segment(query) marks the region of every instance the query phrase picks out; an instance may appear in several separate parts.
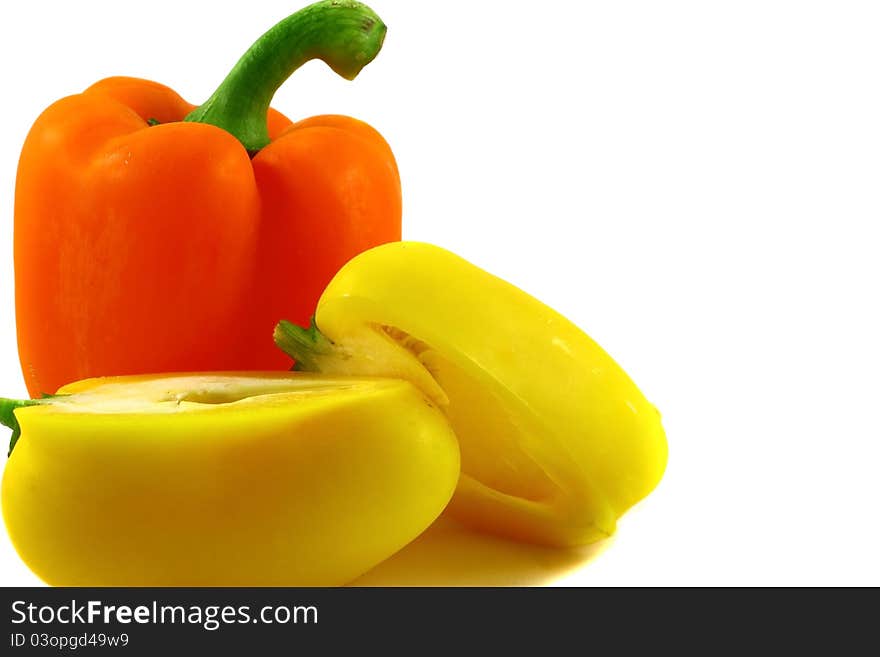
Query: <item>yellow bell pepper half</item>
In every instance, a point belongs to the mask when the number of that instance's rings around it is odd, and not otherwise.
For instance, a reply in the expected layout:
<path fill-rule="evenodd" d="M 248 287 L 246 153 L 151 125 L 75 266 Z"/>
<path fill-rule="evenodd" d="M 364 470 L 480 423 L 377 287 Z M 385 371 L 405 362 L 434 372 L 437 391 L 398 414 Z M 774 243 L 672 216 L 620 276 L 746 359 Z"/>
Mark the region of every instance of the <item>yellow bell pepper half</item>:
<path fill-rule="evenodd" d="M 2 512 L 12 541 L 23 560 L 47 583 L 58 585 L 231 585 L 338 585 L 350 581 L 404 546 L 428 527 L 450 500 L 459 475 L 459 447 L 446 419 L 413 385 L 399 380 L 270 373 L 150 376 L 91 379 L 64 387 L 57 397 L 29 402 L 13 411 L 22 432 L 7 464 L 2 483 Z"/>
<path fill-rule="evenodd" d="M 334 374 L 384 376 L 406 379 L 416 385 L 446 413 L 460 442 L 462 475 L 449 509 L 458 517 L 479 528 L 518 539 L 563 546 L 593 542 L 613 534 L 618 517 L 657 486 L 666 466 L 667 445 L 659 414 L 608 353 L 568 320 L 522 291 L 441 248 L 423 243 L 397 242 L 371 249 L 347 263 L 322 294 L 311 330 L 280 322 L 275 333 L 276 343 L 296 360 L 297 369 Z"/>

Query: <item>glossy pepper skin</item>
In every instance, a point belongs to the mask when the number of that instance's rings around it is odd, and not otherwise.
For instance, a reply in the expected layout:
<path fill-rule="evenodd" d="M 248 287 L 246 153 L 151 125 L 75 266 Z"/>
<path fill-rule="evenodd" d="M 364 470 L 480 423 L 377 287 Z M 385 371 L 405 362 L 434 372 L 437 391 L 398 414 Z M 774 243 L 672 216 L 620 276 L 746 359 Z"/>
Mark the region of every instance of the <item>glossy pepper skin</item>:
<path fill-rule="evenodd" d="M 347 583 L 404 546 L 434 521 L 453 493 L 459 473 L 459 447 L 444 417 L 411 384 L 395 380 L 250 373 L 131 377 L 88 380 L 64 387 L 59 396 L 13 410 L 22 433 L 7 462 L 2 483 L 3 517 L 15 549 L 32 570 L 49 584 L 76 586 L 327 586 Z"/>
<path fill-rule="evenodd" d="M 391 376 L 412 381 L 446 413 L 461 445 L 462 475 L 449 511 L 473 526 L 517 539 L 558 546 L 588 544 L 613 534 L 618 517 L 658 485 L 667 463 L 667 445 L 659 414 L 615 361 L 578 327 L 528 294 L 439 247 L 411 241 L 379 246 L 354 258 L 336 275 L 320 299 L 313 326 L 309 331 L 283 321 L 276 329 L 276 342 L 296 360 L 298 369 L 323 373 Z"/>
<path fill-rule="evenodd" d="M 306 323 L 324 286 L 348 258 L 372 246 L 401 238 L 400 181 L 392 152 L 378 132 L 359 120 L 341 116 L 320 116 L 293 123 L 268 106 L 274 92 L 292 71 L 309 59 L 320 58 L 349 80 L 379 52 L 386 26 L 370 9 L 356 2 L 319 2 L 285 19 L 254 44 L 208 101 L 197 108 L 160 83 L 130 78 L 111 78 L 53 104 L 35 121 L 22 150 L 16 182 L 14 248 L 19 352 L 27 389 L 33 397 L 86 377 L 150 372 L 237 369 L 283 369 L 287 363 L 268 337 L 280 316 Z"/>

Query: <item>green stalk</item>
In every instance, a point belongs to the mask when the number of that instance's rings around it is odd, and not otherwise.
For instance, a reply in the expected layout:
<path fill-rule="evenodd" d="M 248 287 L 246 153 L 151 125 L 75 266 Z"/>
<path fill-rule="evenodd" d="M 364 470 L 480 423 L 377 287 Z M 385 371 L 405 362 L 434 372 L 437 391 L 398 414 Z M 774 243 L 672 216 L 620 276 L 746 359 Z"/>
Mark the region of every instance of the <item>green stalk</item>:
<path fill-rule="evenodd" d="M 317 361 L 321 357 L 332 353 L 334 344 L 323 335 L 317 327 L 313 316 L 309 328 L 305 329 L 286 320 L 281 320 L 275 327 L 273 337 L 276 345 L 288 355 L 294 359 L 295 363 L 292 369 L 298 371 L 320 372 L 320 367 Z"/>
<path fill-rule="evenodd" d="M 215 125 L 233 134 L 252 155 L 270 143 L 267 125 L 267 113 L 274 94 L 295 70 L 311 59 L 320 59 L 344 79 L 352 80 L 380 51 L 387 28 L 379 17 L 367 6 L 351 0 L 325 0 L 306 7 L 278 23 L 257 40 L 247 51 L 208 100 L 185 117 L 184 121 Z"/>
<path fill-rule="evenodd" d="M 21 433 L 20 427 L 17 419 L 14 413 L 15 409 L 27 406 L 35 405 L 41 403 L 41 400 L 16 400 L 4 398 L 0 398 L 0 424 L 4 425 L 12 430 L 8 454 L 10 455 Z"/>

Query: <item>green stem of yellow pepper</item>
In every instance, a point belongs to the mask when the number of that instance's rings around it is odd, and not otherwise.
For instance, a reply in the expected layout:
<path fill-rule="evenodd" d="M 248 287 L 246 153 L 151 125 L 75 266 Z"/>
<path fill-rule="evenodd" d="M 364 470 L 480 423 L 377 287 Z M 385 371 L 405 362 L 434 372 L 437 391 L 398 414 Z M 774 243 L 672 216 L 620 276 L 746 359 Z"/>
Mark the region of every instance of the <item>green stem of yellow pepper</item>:
<path fill-rule="evenodd" d="M 20 435 L 20 427 L 14 413 L 14 409 L 39 404 L 41 400 L 16 400 L 4 398 L 0 398 L 0 423 L 12 430 L 8 453 L 11 454 Z"/>
<path fill-rule="evenodd" d="M 319 367 L 314 360 L 315 355 L 326 355 L 332 353 L 333 343 L 320 332 L 313 317 L 309 328 L 305 329 L 286 320 L 282 320 L 276 325 L 273 336 L 276 344 L 279 348 L 294 359 L 295 363 L 292 369 L 296 371 L 314 371 Z"/>
<path fill-rule="evenodd" d="M 232 133 L 252 155 L 269 144 L 267 113 L 274 94 L 293 72 L 309 60 L 320 59 L 344 79 L 352 80 L 380 51 L 387 27 L 369 7 L 351 0 L 325 0 L 306 7 L 278 23 L 257 40 L 244 54 L 210 98 L 186 117 L 185 121 L 212 124 Z"/>

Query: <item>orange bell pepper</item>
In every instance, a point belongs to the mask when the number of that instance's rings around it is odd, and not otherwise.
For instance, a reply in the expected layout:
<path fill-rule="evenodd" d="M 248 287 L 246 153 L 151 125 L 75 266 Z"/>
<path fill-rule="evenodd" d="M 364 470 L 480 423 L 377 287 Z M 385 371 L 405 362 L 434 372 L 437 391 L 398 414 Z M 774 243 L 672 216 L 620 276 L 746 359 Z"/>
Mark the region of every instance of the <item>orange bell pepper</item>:
<path fill-rule="evenodd" d="M 209 100 L 197 108 L 160 83 L 130 78 L 109 78 L 51 105 L 36 121 L 23 146 L 16 183 L 14 252 L 19 353 L 28 390 L 33 396 L 88 377 L 154 372 L 248 369 L 286 369 L 290 363 L 272 344 L 272 330 L 279 317 L 290 317 L 306 325 L 325 286 L 341 266 L 360 251 L 401 237 L 401 201 L 399 176 L 392 152 L 379 133 L 363 122 L 343 116 L 321 116 L 294 123 L 268 107 L 276 90 L 294 70 L 310 59 L 321 59 L 345 79 L 352 79 L 379 53 L 386 29 L 377 15 L 359 2 L 318 2 L 288 17 L 264 34 L 244 55 Z"/>

